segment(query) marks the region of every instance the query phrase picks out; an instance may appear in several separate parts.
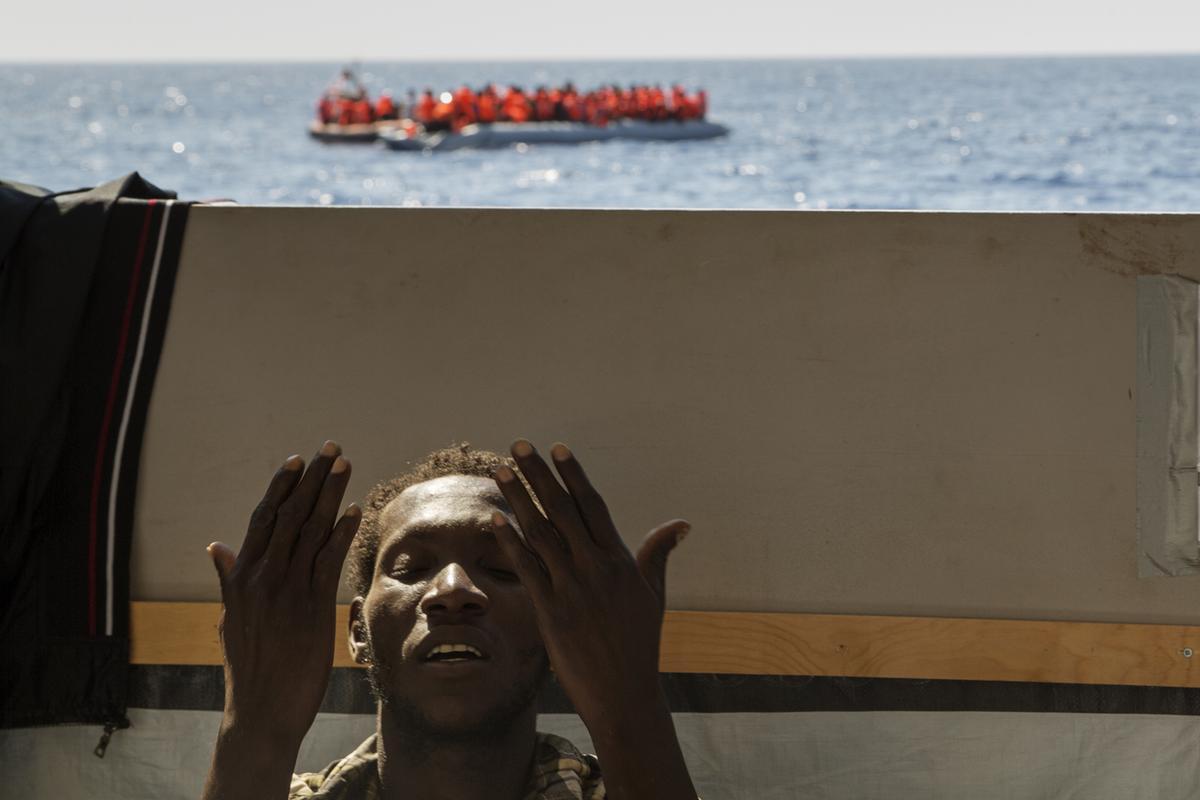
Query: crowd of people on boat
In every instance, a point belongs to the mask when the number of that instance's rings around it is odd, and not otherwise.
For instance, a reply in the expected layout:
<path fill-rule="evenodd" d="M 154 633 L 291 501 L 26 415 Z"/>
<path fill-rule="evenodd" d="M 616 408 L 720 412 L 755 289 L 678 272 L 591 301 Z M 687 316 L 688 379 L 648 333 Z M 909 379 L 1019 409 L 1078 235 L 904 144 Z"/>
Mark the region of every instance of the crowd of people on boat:
<path fill-rule="evenodd" d="M 405 102 L 400 102 L 389 92 L 383 92 L 375 102 L 371 101 L 365 88 L 349 71 L 344 71 L 340 80 L 325 93 L 318 104 L 318 120 L 324 124 L 366 124 L 389 120 L 411 120 L 428 131 L 445 130 L 457 131 L 468 125 L 501 122 L 533 122 L 566 121 L 603 126 L 614 120 L 635 119 L 657 122 L 703 120 L 707 113 L 707 93 L 702 89 L 690 94 L 678 83 L 666 91 L 660 85 L 606 86 L 582 93 L 570 82 L 558 87 L 539 86 L 529 93 L 516 84 L 500 90 L 493 83 L 475 90 L 464 84 L 458 90 L 436 93 L 428 87 L 418 96 L 411 90 Z"/>

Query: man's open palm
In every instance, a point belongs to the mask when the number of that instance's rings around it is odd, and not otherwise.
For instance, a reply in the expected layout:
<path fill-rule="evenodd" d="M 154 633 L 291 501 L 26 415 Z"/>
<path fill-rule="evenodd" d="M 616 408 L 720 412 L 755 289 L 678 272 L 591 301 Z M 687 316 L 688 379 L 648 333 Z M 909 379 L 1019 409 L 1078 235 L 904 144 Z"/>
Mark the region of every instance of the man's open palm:
<path fill-rule="evenodd" d="M 300 456 L 291 456 L 274 475 L 263 498 L 254 511 L 241 551 L 236 555 L 228 545 L 216 541 L 208 547 L 220 580 L 223 605 L 221 631 L 225 665 L 226 715 L 238 724 L 289 747 L 298 747 L 317 714 L 332 670 L 336 594 L 341 568 L 362 516 L 353 504 L 339 519 L 338 514 L 352 469 L 335 442 L 326 442 L 306 469 Z"/>
<path fill-rule="evenodd" d="M 635 558 L 623 542 L 602 499 L 569 449 L 559 443 L 551 453 L 562 484 L 528 442 L 518 439 L 511 452 L 537 497 L 540 511 L 511 469 L 498 468 L 494 478 L 517 518 L 523 537 L 518 535 L 504 514 L 493 517 L 493 529 L 534 601 L 539 627 L 558 680 L 587 726 L 604 725 L 617 697 L 652 704 L 659 696 L 658 659 L 664 607 L 665 574 L 668 554 L 691 527 L 677 518 L 659 526 L 648 534 Z"/>

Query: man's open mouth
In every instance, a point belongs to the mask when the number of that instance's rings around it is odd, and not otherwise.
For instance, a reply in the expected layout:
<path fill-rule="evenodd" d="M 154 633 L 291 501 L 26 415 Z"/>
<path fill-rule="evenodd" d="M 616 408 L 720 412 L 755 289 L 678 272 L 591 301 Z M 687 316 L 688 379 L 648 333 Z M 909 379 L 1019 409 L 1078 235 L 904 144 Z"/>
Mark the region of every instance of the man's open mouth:
<path fill-rule="evenodd" d="M 484 660 L 485 656 L 479 649 L 467 644 L 441 644 L 431 650 L 425 657 L 425 662 L 454 662 Z"/>

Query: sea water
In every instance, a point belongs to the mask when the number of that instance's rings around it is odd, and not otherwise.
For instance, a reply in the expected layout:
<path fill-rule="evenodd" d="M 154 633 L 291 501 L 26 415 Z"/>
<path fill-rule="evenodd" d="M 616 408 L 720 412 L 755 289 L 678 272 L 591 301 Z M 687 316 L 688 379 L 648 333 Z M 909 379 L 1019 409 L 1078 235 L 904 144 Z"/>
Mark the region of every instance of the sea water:
<path fill-rule="evenodd" d="M 680 83 L 709 90 L 711 118 L 733 129 L 724 139 L 670 143 L 621 141 L 438 153 L 393 152 L 376 145 L 324 145 L 306 136 L 317 97 L 339 70 L 336 64 L 227 64 L 47 65 L 0 64 L 0 177 L 60 190 L 96 184 L 133 170 L 188 199 L 228 198 L 242 203 L 461 206 L 1046 210 L 1200 210 L 1200 57 L 871 60 L 645 61 L 514 63 L 367 63 L 360 68 L 370 92 L 454 88 L 462 83 L 534 86 L 572 81 L 583 89 L 606 83 Z"/>

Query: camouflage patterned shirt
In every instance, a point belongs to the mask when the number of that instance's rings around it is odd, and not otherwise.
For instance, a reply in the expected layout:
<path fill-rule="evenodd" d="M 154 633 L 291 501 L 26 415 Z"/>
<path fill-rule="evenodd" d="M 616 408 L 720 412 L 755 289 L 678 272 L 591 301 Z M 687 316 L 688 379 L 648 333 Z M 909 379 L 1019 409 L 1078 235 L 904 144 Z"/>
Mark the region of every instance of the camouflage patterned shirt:
<path fill-rule="evenodd" d="M 567 740 L 552 734 L 538 733 L 534 765 L 525 790 L 524 800 L 605 800 L 605 790 L 599 765 L 595 756 L 582 754 Z M 293 776 L 288 800 L 378 800 L 382 793 L 377 766 L 376 736 L 372 735 L 353 752 L 316 773 L 306 773 Z"/>

